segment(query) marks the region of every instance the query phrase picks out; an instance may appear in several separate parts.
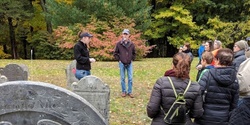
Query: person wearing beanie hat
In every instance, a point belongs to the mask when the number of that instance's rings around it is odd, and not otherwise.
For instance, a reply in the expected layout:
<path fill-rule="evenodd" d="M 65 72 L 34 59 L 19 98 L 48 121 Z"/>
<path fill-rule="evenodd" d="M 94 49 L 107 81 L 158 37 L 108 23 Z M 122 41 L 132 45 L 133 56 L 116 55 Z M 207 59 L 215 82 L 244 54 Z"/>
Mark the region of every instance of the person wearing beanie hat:
<path fill-rule="evenodd" d="M 75 77 L 79 80 L 84 77 L 92 74 L 91 73 L 90 71 L 91 69 L 91 63 L 95 62 L 96 60 L 94 58 L 90 58 L 89 54 L 89 50 L 88 47 L 92 37 L 94 36 L 87 32 L 83 32 L 81 30 L 78 34 L 79 39 L 77 43 L 74 46 L 74 57 L 76 61 L 76 68 Z"/>
<path fill-rule="evenodd" d="M 248 45 L 246 41 L 245 40 L 241 40 L 235 43 L 235 45 L 241 50 L 247 49 L 248 47 Z"/>
<path fill-rule="evenodd" d="M 239 40 L 241 41 L 237 41 L 234 45 L 233 49 L 234 53 L 234 59 L 233 64 L 235 67 L 236 71 L 238 71 L 238 69 L 241 63 L 246 60 L 245 52 L 248 48 L 248 45 L 246 41 L 244 40 Z"/>

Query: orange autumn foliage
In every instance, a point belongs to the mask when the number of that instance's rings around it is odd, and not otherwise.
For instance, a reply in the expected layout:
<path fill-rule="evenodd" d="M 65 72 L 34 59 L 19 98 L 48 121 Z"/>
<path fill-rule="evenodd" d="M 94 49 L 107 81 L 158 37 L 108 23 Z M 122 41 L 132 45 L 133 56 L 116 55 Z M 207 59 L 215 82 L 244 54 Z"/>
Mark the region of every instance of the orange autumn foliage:
<path fill-rule="evenodd" d="M 77 32 L 81 31 L 85 31 L 91 33 L 93 36 L 92 40 L 90 43 L 90 56 L 95 58 L 98 60 L 106 61 L 107 60 L 114 60 L 113 53 L 116 44 L 120 39 L 121 41 L 121 32 L 125 27 L 129 29 L 131 32 L 131 38 L 130 36 L 131 41 L 135 44 L 136 50 L 136 54 L 137 58 L 135 59 L 140 59 L 146 56 L 154 46 L 147 46 L 146 44 L 146 40 L 142 39 L 141 37 L 141 33 L 133 28 L 134 24 L 125 24 L 122 26 L 119 26 L 124 28 L 119 29 L 116 27 L 111 28 L 107 23 L 95 20 L 85 26 L 81 24 L 76 24 L 71 28 L 63 26 L 61 26 L 56 29 L 54 29 L 53 36 L 57 45 L 61 48 L 69 49 L 73 49 L 74 45 L 77 41 L 78 39 Z"/>

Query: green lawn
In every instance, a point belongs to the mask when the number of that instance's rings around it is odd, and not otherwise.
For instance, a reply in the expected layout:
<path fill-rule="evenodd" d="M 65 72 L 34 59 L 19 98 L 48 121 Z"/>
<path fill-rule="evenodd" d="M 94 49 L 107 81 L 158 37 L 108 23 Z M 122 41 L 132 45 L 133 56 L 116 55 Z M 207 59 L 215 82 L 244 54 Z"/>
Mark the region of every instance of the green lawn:
<path fill-rule="evenodd" d="M 129 125 L 149 125 L 151 120 L 147 117 L 146 110 L 146 106 L 148 102 L 151 92 L 153 86 L 156 80 L 163 75 L 166 70 L 172 67 L 171 61 L 173 60 L 170 58 L 147 58 L 140 61 L 133 62 L 134 73 L 133 86 L 133 92 L 136 98 L 131 98 L 127 97 L 123 98 L 120 96 L 121 92 L 118 62 L 97 62 L 92 64 L 92 74 L 100 78 L 104 82 L 109 85 L 111 93 L 110 98 L 110 125 L 122 125 L 120 124 Z M 70 64 L 71 60 L 1 60 L 0 67 L 4 67 L 6 65 L 10 63 L 24 64 L 28 66 L 29 70 L 29 80 L 34 81 L 39 81 L 43 82 L 50 83 L 66 88 L 67 83 L 66 80 L 65 68 Z M 195 68 L 199 58 L 195 58 L 192 64 L 190 75 L 192 80 L 195 80 L 195 78 L 197 71 Z"/>

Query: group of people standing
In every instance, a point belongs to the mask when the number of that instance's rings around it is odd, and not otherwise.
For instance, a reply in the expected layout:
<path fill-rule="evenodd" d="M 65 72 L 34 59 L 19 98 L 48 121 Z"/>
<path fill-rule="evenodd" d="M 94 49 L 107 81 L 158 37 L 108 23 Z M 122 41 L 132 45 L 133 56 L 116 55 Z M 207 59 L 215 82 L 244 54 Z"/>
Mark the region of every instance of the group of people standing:
<path fill-rule="evenodd" d="M 166 71 L 163 76 L 158 79 L 157 80 L 153 88 L 147 107 L 147 114 L 152 120 L 152 125 L 164 125 L 169 124 L 164 121 L 165 113 L 171 108 L 177 97 L 174 95 L 177 93 L 185 93 L 184 97 L 187 111 L 184 124 L 189 125 L 195 124 L 200 125 L 243 125 L 250 124 L 250 85 L 243 74 L 243 70 L 250 74 L 250 51 L 247 41 L 241 40 L 234 43 L 233 51 L 230 49 L 222 47 L 222 42 L 218 40 L 213 41 L 209 40 L 207 41 L 203 41 L 198 51 L 199 58 L 199 62 L 196 67 L 198 71 L 196 81 L 190 82 L 190 78 L 189 74 L 193 57 L 190 44 L 186 42 L 173 57 L 172 64 L 172 68 Z M 121 95 L 123 97 L 127 96 L 134 98 L 132 93 L 133 77 L 133 69 L 132 62 L 135 58 L 136 53 L 134 44 L 130 39 L 130 32 L 127 28 L 122 31 L 122 40 L 118 41 L 114 49 L 114 57 L 119 63 L 120 73 Z M 74 47 L 74 57 L 76 60 L 76 71 L 75 75 L 79 80 L 84 77 L 91 74 L 91 63 L 97 61 L 89 56 L 89 43 L 93 36 L 87 32 L 81 32 L 78 34 L 79 40 Z M 128 79 L 128 87 L 126 87 L 125 78 L 127 72 Z M 244 67 L 248 65 L 248 69 Z"/>
<path fill-rule="evenodd" d="M 232 49 L 222 47 L 222 42 L 218 40 L 213 41 L 210 40 L 204 41 L 198 51 L 199 57 L 199 63 L 196 67 L 198 71 L 196 79 L 197 82 L 193 82 L 185 94 L 187 113 L 186 122 L 182 124 L 190 125 L 194 124 L 199 125 L 243 125 L 250 124 L 250 83 L 242 77 L 247 77 L 246 75 L 240 74 L 241 70 L 245 70 L 250 73 L 250 62 L 248 58 L 250 55 L 249 47 L 246 40 L 241 40 L 234 43 L 233 51 Z M 183 47 L 181 47 L 178 53 L 173 56 L 172 67 L 169 71 L 168 69 L 163 76 L 157 80 L 153 88 L 147 108 L 147 113 L 150 118 L 152 118 L 152 125 L 168 125 L 164 120 L 167 111 L 169 110 L 176 99 L 170 82 L 167 77 L 171 78 L 177 93 L 183 93 L 185 89 L 188 85 L 190 68 L 193 56 L 189 44 L 185 43 Z M 248 65 L 248 68 L 244 67 Z"/>
<path fill-rule="evenodd" d="M 134 98 L 134 95 L 132 94 L 133 76 L 133 70 L 132 61 L 135 60 L 136 53 L 135 50 L 135 46 L 131 40 L 130 39 L 130 33 L 129 29 L 124 29 L 122 32 L 122 40 L 118 41 L 114 49 L 114 58 L 119 62 L 120 74 L 120 80 L 122 93 L 121 96 L 124 97 L 128 95 L 129 97 Z M 93 63 L 97 61 L 95 59 L 90 57 L 89 50 L 89 44 L 93 35 L 87 32 L 79 32 L 78 35 L 79 39 L 77 43 L 75 44 L 74 49 L 74 57 L 76 61 L 76 68 L 75 77 L 80 80 L 81 79 L 86 76 L 91 75 L 91 63 Z M 128 82 L 128 87 L 126 87 L 125 78 L 127 72 Z"/>

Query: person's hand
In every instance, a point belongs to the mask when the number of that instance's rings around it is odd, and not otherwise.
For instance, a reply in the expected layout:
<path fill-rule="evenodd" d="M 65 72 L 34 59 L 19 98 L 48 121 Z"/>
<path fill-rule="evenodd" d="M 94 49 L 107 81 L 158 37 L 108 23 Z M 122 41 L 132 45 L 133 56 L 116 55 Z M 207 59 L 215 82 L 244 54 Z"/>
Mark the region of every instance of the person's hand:
<path fill-rule="evenodd" d="M 198 70 L 202 69 L 202 65 L 200 64 L 195 68 Z"/>
<path fill-rule="evenodd" d="M 97 61 L 93 58 L 89 58 L 89 61 L 92 63 Z"/>

